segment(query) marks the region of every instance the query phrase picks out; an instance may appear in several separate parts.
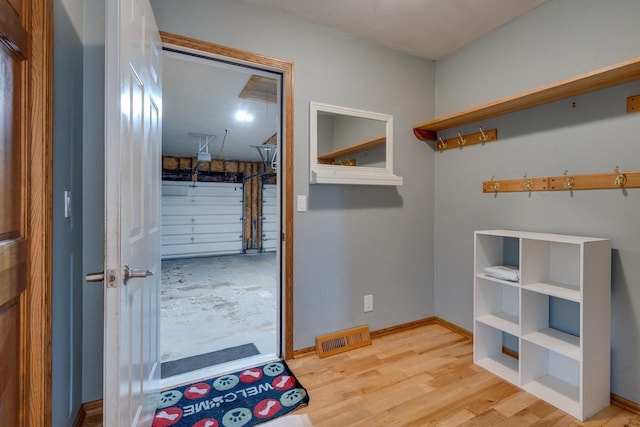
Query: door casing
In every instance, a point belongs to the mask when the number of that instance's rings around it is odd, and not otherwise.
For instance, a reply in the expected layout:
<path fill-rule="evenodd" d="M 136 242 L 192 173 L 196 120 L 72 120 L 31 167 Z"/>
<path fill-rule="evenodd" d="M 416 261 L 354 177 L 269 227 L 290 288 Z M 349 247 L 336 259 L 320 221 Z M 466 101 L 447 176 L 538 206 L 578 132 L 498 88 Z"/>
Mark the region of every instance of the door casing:
<path fill-rule="evenodd" d="M 284 282 L 282 292 L 282 341 L 283 357 L 290 360 L 293 356 L 293 211 L 293 142 L 293 63 L 233 48 L 161 31 L 161 40 L 165 46 L 187 51 L 202 52 L 208 55 L 241 63 L 258 65 L 272 71 L 282 73 L 283 105 L 284 117 L 283 124 L 282 151 L 284 167 L 282 174 L 283 195 L 282 200 L 283 206 L 281 222 L 283 234 L 282 243 L 282 278 Z"/>
<path fill-rule="evenodd" d="M 4 28 L 11 22 L 5 19 L 0 25 L 0 41 L 9 51 L 25 58 L 19 69 L 21 83 L 19 113 L 21 120 L 16 123 L 20 137 L 20 154 L 19 199 L 23 209 L 19 220 L 22 233 L 27 241 L 26 250 L 26 289 L 18 296 L 19 320 L 18 340 L 20 344 L 19 355 L 19 373 L 20 379 L 18 400 L 20 425 L 31 426 L 51 426 L 52 355 L 51 351 L 52 331 L 51 321 L 52 305 L 52 207 L 53 75 L 53 0 L 33 0 L 11 1 L 2 0 L 0 6 L 2 13 L 18 12 L 21 28 L 14 26 Z"/>

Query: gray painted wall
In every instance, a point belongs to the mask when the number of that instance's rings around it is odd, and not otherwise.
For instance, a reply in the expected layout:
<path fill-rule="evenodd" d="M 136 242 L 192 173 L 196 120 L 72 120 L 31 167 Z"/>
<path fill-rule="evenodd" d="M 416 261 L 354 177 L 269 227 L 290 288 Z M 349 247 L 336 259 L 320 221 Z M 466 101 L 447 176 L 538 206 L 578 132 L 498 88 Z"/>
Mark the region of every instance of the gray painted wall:
<path fill-rule="evenodd" d="M 433 315 L 433 150 L 415 140 L 411 126 L 433 116 L 434 94 L 434 66 L 431 62 L 361 40 L 282 13 L 243 2 L 227 0 L 191 0 L 187 3 L 168 0 L 152 0 L 160 29 L 293 62 L 295 77 L 294 102 L 295 134 L 295 193 L 309 195 L 309 212 L 294 214 L 294 306 L 295 348 L 312 346 L 317 335 L 365 323 L 375 330 Z M 404 186 L 395 188 L 366 186 L 309 185 L 309 101 L 316 101 L 394 115 L 395 144 L 394 173 L 404 177 Z M 363 314 L 364 294 L 374 294 L 374 309 L 373 313 Z"/>
<path fill-rule="evenodd" d="M 435 188 L 435 315 L 472 330 L 473 296 L 473 231 L 477 229 L 502 228 L 606 237 L 612 239 L 612 392 L 636 402 L 640 401 L 640 366 L 637 361 L 640 344 L 640 235 L 637 220 L 640 204 L 640 189 L 561 192 L 482 194 L 481 185 L 483 180 L 517 178 L 528 172 L 529 176 L 560 176 L 567 168 L 571 174 L 611 172 L 616 164 L 622 171 L 638 170 L 640 115 L 626 115 L 626 96 L 640 94 L 640 81 L 631 83 L 516 113 L 461 127 L 462 134 L 475 132 L 481 123 L 485 129 L 499 128 L 499 142 L 436 154 Z M 554 0 L 436 63 L 437 115 L 455 112 L 639 56 L 640 28 L 636 22 L 640 14 L 640 1 Z M 552 314 L 552 321 L 563 323 L 563 313 L 559 310 Z M 449 129 L 443 137 L 454 137 L 458 129 Z"/>
<path fill-rule="evenodd" d="M 105 6 L 103 0 L 84 0 L 85 10 L 83 107 L 84 111 L 83 144 L 83 196 L 82 200 L 83 220 L 83 273 L 103 270 L 104 260 L 104 78 L 105 56 L 104 45 Z M 89 284 L 85 282 L 83 294 L 83 378 L 82 396 L 85 403 L 102 398 L 103 356 L 103 287 L 100 283 Z"/>
<path fill-rule="evenodd" d="M 638 56 L 638 20 L 640 4 L 637 0 L 553 0 L 439 61 L 436 66 L 436 116 L 442 116 L 530 90 Z"/>
<path fill-rule="evenodd" d="M 433 116 L 434 94 L 434 63 L 366 42 L 293 17 L 242 2 L 227 0 L 192 0 L 188 2 L 152 1 L 160 29 L 293 62 L 295 79 L 294 99 L 295 141 L 295 193 L 309 195 L 309 212 L 294 216 L 295 349 L 312 346 L 317 335 L 366 323 L 374 330 L 433 316 L 433 201 L 434 151 L 414 139 L 411 126 Z M 394 115 L 395 132 L 394 173 L 404 176 L 404 186 L 396 188 L 363 186 L 309 186 L 309 104 L 311 100 Z M 86 0 L 84 131 L 84 272 L 102 270 L 103 226 L 103 95 L 104 45 L 103 7 L 98 0 Z M 102 289 L 85 286 L 83 298 L 83 402 L 99 399 L 102 395 Z M 364 294 L 374 294 L 374 312 L 363 314 Z"/>
<path fill-rule="evenodd" d="M 530 176 L 561 175 L 565 168 L 575 174 L 606 172 L 618 163 L 622 170 L 637 170 L 638 144 L 629 143 L 640 131 L 637 117 L 624 115 L 624 98 L 640 92 L 637 82 L 483 122 L 484 129 L 499 127 L 499 142 L 435 155 L 430 147 L 415 140 L 410 127 L 434 116 L 434 72 L 432 63 L 385 49 L 286 15 L 236 1 L 192 1 L 187 9 L 181 2 L 153 0 L 160 29 L 295 62 L 295 193 L 308 195 L 310 212 L 295 215 L 295 348 L 311 346 L 315 335 L 367 322 L 373 330 L 435 314 L 472 330 L 472 230 L 498 227 L 612 237 L 613 247 L 612 392 L 640 402 L 640 371 L 636 362 L 640 332 L 639 321 L 640 237 L 633 213 L 639 209 L 638 190 L 516 194 L 482 195 L 481 182 L 490 178 L 514 178 L 528 172 Z M 555 0 L 435 64 L 438 115 L 454 112 L 638 56 L 638 28 L 633 21 L 640 13 L 640 2 L 617 0 L 615 6 L 595 0 Z M 397 188 L 308 185 L 308 102 L 314 100 L 395 115 L 395 172 L 405 178 L 405 185 Z M 83 272 L 102 269 L 102 140 L 103 6 L 92 0 L 86 5 L 85 79 Z M 83 298 L 83 402 L 102 396 L 102 290 L 85 287 Z M 362 314 L 362 294 L 374 293 L 375 312 Z M 476 131 L 475 126 L 462 127 L 463 133 Z M 457 128 L 443 136 L 454 136 Z"/>
<path fill-rule="evenodd" d="M 81 20 L 76 19 L 78 12 L 82 13 L 82 5 L 77 2 L 55 0 L 54 5 L 54 130 L 53 157 L 53 217 L 52 326 L 53 330 L 52 343 L 52 426 L 71 426 L 82 401 L 81 389 L 82 385 L 82 223 L 82 123 L 83 119 L 82 100 L 83 48 L 81 36 Z M 64 191 L 72 191 L 71 218 L 64 218 Z"/>

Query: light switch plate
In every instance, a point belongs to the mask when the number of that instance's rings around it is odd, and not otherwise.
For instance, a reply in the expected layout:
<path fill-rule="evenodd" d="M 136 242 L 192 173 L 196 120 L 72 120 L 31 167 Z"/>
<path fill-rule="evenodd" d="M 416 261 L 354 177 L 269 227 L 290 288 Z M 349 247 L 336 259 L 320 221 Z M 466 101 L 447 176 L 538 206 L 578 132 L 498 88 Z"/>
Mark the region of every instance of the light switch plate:
<path fill-rule="evenodd" d="M 70 218 L 71 216 L 71 191 L 64 191 L 64 218 Z"/>
<path fill-rule="evenodd" d="M 297 198 L 297 212 L 306 212 L 307 210 L 307 196 L 305 195 L 298 195 Z"/>

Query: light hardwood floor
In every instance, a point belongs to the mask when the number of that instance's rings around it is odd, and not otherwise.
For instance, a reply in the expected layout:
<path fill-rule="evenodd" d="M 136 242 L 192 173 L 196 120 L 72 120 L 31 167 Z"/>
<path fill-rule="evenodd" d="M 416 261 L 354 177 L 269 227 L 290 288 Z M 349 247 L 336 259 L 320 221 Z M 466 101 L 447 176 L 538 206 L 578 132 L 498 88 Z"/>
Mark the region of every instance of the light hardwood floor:
<path fill-rule="evenodd" d="M 583 423 L 473 364 L 473 351 L 471 341 L 440 325 L 432 324 L 374 339 L 373 345 L 322 359 L 313 353 L 287 362 L 310 395 L 310 405 L 295 412 L 308 414 L 315 427 L 380 426 L 540 426 L 640 426 L 640 416 L 611 405 Z"/>

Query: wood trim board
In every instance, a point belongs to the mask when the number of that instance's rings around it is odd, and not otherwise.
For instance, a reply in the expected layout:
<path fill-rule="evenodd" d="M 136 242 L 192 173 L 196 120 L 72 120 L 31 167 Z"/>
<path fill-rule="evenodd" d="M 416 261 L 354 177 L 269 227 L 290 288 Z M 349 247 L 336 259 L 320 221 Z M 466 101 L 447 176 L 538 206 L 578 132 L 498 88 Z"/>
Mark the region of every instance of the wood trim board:
<path fill-rule="evenodd" d="M 640 403 L 635 402 L 613 393 L 611 393 L 611 403 L 623 409 L 636 414 L 640 414 Z"/>
<path fill-rule="evenodd" d="M 72 427 L 100 426 L 102 425 L 103 415 L 103 400 L 101 399 L 82 404 L 77 414 Z"/>
<path fill-rule="evenodd" d="M 294 70 L 293 63 L 253 53 L 183 36 L 160 31 L 161 39 L 164 44 L 179 49 L 204 53 L 214 57 L 230 59 L 239 63 L 259 65 L 263 67 L 282 74 L 283 100 L 283 108 L 284 112 L 282 141 L 283 147 L 284 172 L 282 176 L 283 199 L 282 224 L 283 237 L 282 274 L 284 285 L 282 302 L 283 306 L 283 358 L 288 359 L 293 358 L 293 329 L 294 325 L 293 308 L 293 243 L 294 189 L 293 185 L 294 175 L 294 108 L 293 104 Z"/>
<path fill-rule="evenodd" d="M 53 135 L 53 21 L 54 9 L 52 0 L 25 0 L 22 5 L 29 10 L 25 15 L 29 30 L 30 64 L 26 73 L 30 102 L 23 130 L 27 140 L 23 165 L 28 183 L 25 196 L 28 215 L 25 226 L 28 241 L 27 250 L 27 275 L 28 289 L 21 305 L 21 316 L 26 321 L 22 323 L 21 336 L 25 345 L 26 362 L 24 376 L 25 395 L 30 397 L 24 403 L 25 413 L 23 417 L 26 426 L 51 426 L 52 346 L 52 223 L 53 209 L 52 205 Z"/>
<path fill-rule="evenodd" d="M 404 331 L 431 324 L 443 322 L 443 326 L 447 327 L 451 329 L 456 326 L 436 317 L 429 317 L 427 318 L 421 319 L 414 321 L 401 324 L 394 326 L 373 331 L 370 332 L 371 338 L 377 338 Z M 306 347 L 295 350 L 293 354 L 295 359 L 296 358 L 302 357 L 316 352 L 316 347 Z M 457 328 L 461 331 L 465 331 L 470 334 L 471 333 L 461 328 Z M 444 325 L 452 325 L 452 327 L 446 326 Z"/>
<path fill-rule="evenodd" d="M 416 328 L 422 326 L 433 324 L 438 322 L 437 318 L 432 316 L 427 318 L 417 320 L 401 324 L 394 326 L 381 329 L 371 332 L 372 338 L 378 338 L 392 334 L 401 332 Z"/>

